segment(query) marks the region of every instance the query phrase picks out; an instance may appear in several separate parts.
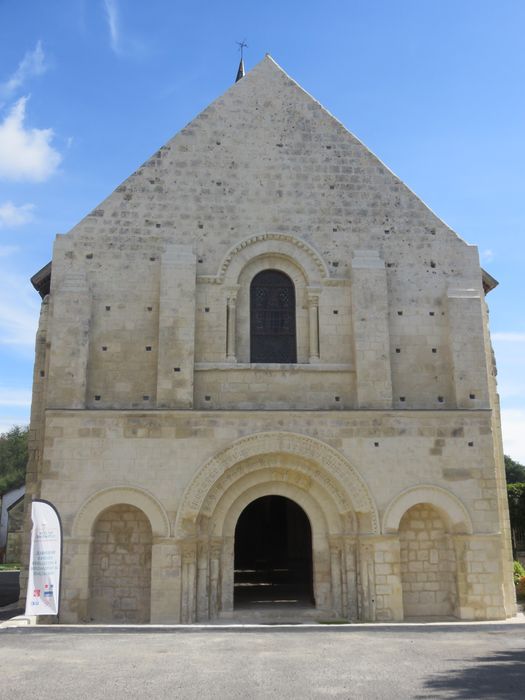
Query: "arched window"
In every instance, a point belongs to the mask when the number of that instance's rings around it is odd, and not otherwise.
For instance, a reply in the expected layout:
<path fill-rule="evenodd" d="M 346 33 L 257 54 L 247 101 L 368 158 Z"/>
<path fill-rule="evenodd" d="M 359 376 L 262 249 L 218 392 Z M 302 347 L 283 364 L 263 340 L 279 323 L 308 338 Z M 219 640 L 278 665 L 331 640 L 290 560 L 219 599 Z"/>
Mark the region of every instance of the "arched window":
<path fill-rule="evenodd" d="M 292 281 L 285 273 L 275 270 L 264 270 L 256 275 L 251 282 L 250 293 L 250 361 L 254 363 L 297 363 L 296 338 L 295 307 L 295 289 Z"/>

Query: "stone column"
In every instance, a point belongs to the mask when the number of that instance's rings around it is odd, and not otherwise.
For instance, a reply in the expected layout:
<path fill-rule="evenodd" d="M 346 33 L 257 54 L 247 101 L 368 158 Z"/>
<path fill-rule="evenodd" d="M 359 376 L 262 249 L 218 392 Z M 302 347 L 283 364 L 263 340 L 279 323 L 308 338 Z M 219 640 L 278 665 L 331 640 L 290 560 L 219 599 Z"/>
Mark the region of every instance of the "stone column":
<path fill-rule="evenodd" d="M 356 554 L 356 541 L 355 537 L 345 537 L 343 545 L 344 551 L 344 559 L 345 597 L 343 604 L 344 613 L 349 620 L 354 621 L 358 620 L 357 599 L 358 594 L 357 587 Z"/>
<path fill-rule="evenodd" d="M 221 604 L 220 617 L 232 617 L 233 613 L 234 599 L 234 537 L 226 537 L 224 541 L 221 554 L 221 569 L 220 573 L 221 583 Z"/>
<path fill-rule="evenodd" d="M 363 621 L 375 621 L 376 617 L 375 590 L 374 545 L 366 540 L 361 539 L 359 543 L 358 603 L 358 609 L 359 619 Z"/>
<path fill-rule="evenodd" d="M 228 292 L 227 305 L 227 341 L 226 358 L 228 362 L 234 363 L 237 361 L 236 354 L 236 303 L 239 286 L 229 288 Z"/>
<path fill-rule="evenodd" d="M 318 363 L 320 359 L 319 319 L 319 301 L 320 289 L 314 288 L 307 288 L 308 300 L 309 324 L 309 363 Z"/>
<path fill-rule="evenodd" d="M 210 619 L 214 619 L 218 616 L 220 600 L 220 564 L 222 549 L 222 540 L 213 540 L 210 547 L 210 574 L 209 578 L 210 584 L 209 598 L 210 602 L 209 607 Z"/>
<path fill-rule="evenodd" d="M 342 577 L 341 556 L 341 542 L 339 538 L 330 538 L 331 579 L 332 586 L 332 606 L 338 615 L 343 615 Z"/>
<path fill-rule="evenodd" d="M 183 623 L 189 624 L 195 621 L 196 613 L 196 542 L 183 542 L 182 547 L 182 580 L 181 603 L 181 619 Z"/>
<path fill-rule="evenodd" d="M 198 543 L 197 558 L 197 600 L 196 604 L 197 610 L 197 615 L 196 617 L 198 621 L 205 621 L 209 619 L 209 546 L 207 541 L 202 541 Z"/>

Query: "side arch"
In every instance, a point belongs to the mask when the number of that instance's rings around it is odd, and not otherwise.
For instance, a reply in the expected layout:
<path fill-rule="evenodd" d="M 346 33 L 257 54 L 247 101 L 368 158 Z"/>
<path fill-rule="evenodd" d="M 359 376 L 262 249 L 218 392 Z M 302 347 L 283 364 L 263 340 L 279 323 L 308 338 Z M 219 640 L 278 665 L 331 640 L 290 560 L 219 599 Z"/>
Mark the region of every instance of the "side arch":
<path fill-rule="evenodd" d="M 80 508 L 72 527 L 72 536 L 81 538 L 90 537 L 93 525 L 100 513 L 109 507 L 121 504 L 131 505 L 143 511 L 150 523 L 153 537 L 166 538 L 170 536 L 170 525 L 168 517 L 159 501 L 151 494 L 143 489 L 128 486 L 124 487 L 114 487 L 102 490 L 89 497 Z"/>
<path fill-rule="evenodd" d="M 443 488 L 433 485 L 420 485 L 406 490 L 397 495 L 390 503 L 384 512 L 382 534 L 390 534 L 398 531 L 401 519 L 406 511 L 413 506 L 426 503 L 435 507 L 447 516 L 455 534 L 472 534 L 473 530 L 472 521 L 467 509 L 457 496 Z"/>

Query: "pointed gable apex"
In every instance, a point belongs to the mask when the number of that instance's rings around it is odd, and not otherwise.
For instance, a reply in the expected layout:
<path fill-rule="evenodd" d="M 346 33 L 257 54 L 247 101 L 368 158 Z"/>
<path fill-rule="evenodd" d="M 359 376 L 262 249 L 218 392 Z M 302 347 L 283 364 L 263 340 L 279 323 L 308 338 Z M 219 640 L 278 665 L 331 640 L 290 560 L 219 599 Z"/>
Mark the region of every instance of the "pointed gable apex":
<path fill-rule="evenodd" d="M 381 249 L 400 270 L 408 263 L 395 260 L 406 247 L 426 245 L 430 235 L 444 239 L 453 259 L 455 247 L 466 244 L 396 176 L 369 149 L 293 79 L 267 54 L 258 64 L 186 125 L 65 236 L 86 239 L 106 237 L 116 249 L 126 240 L 146 236 L 160 248 L 172 242 L 207 251 L 207 268 L 199 268 L 200 274 L 214 274 L 227 250 L 239 241 L 263 233 L 281 231 L 295 233 L 328 256 L 350 260 L 355 250 Z M 474 280 L 476 257 L 474 248 L 470 280 Z M 476 284 L 481 285 L 478 262 Z"/>

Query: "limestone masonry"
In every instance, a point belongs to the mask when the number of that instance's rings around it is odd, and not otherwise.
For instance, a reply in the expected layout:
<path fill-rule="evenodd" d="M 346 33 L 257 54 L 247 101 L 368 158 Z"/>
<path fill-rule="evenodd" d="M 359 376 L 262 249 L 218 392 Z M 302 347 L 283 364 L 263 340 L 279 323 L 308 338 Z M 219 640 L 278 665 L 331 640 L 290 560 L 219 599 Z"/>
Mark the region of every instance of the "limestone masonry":
<path fill-rule="evenodd" d="M 65 526 L 61 621 L 185 622 L 285 612 L 316 619 L 401 620 L 414 617 L 503 619 L 516 613 L 498 402 L 484 295 L 497 283 L 480 268 L 477 248 L 462 241 L 364 146 L 267 56 L 147 161 L 70 232 L 56 237 L 52 262 L 32 278 L 43 299 L 37 336 L 27 497 L 48 499 L 57 509 Z M 26 504 L 26 557 L 30 523 Z"/>

